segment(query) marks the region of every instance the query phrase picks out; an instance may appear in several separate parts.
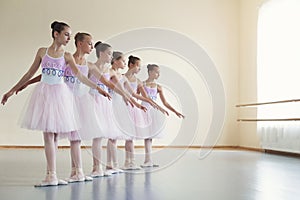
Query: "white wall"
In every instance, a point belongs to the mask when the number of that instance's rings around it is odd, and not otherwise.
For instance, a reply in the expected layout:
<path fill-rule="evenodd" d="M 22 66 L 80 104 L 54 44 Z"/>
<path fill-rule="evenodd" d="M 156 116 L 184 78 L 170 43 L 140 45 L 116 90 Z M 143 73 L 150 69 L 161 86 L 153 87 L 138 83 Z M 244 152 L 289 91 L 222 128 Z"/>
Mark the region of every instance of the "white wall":
<path fill-rule="evenodd" d="M 32 62 L 38 47 L 51 45 L 50 23 L 55 20 L 64 21 L 71 25 L 73 33 L 84 31 L 91 33 L 95 40 L 104 40 L 121 32 L 144 27 L 157 27 L 169 29 L 184 34 L 202 47 L 214 63 L 223 81 L 226 95 L 226 118 L 223 131 L 217 145 L 238 145 L 238 136 L 237 111 L 234 107 L 237 102 L 251 100 L 243 91 L 239 97 L 239 88 L 247 87 L 248 83 L 242 80 L 254 63 L 252 58 L 247 58 L 249 43 L 238 45 L 243 38 L 254 40 L 251 35 L 247 35 L 242 23 L 240 28 L 240 13 L 243 16 L 241 20 L 250 23 L 251 33 L 255 30 L 252 26 L 255 20 L 251 15 L 249 20 L 245 14 L 250 15 L 256 5 L 250 0 L 195 0 L 161 1 L 157 0 L 149 1 L 140 0 L 122 1 L 113 0 L 109 1 L 92 0 L 82 1 L 75 0 L 71 1 L 64 1 L 54 0 L 48 1 L 30 0 L 24 1 L 20 0 L 0 1 L 0 22 L 1 26 L 0 33 L 1 77 L 0 93 L 2 94 L 12 87 L 26 71 Z M 41 133 L 20 129 L 17 122 L 28 95 L 32 87 L 17 96 L 13 96 L 6 105 L 0 107 L 0 128 L 1 132 L 0 145 L 42 145 L 42 138 Z M 210 101 L 208 93 L 201 78 L 190 79 L 189 82 L 197 93 L 197 101 L 200 105 L 201 113 L 198 119 L 202 120 L 193 145 L 202 145 L 203 136 L 210 124 L 211 111 L 209 107 Z M 160 62 L 168 66 L 173 66 L 178 71 L 183 70 L 177 64 L 183 61 L 169 55 L 162 56 L 155 53 L 152 57 L 144 52 L 138 52 L 144 63 L 151 62 Z M 175 134 L 168 136 L 158 144 L 169 144 Z M 241 63 L 242 68 L 239 73 L 239 47 L 246 49 L 242 53 Z M 73 53 L 74 47 L 73 42 L 65 48 Z M 188 71 L 182 76 L 193 77 L 193 73 Z M 245 138 L 241 137 L 243 144 L 248 145 Z M 244 35 L 240 40 L 239 33 L 240 29 Z M 59 144 L 69 144 L 66 140 Z M 255 91 L 251 85 L 251 91 Z M 241 13 L 240 4 L 242 9 Z"/>
<path fill-rule="evenodd" d="M 241 0 L 240 3 L 240 56 L 239 79 L 239 101 L 237 104 L 253 103 L 257 102 L 257 38 L 257 23 L 259 7 L 267 0 Z M 238 131 L 239 133 L 239 145 L 245 147 L 260 148 L 260 145 L 255 122 L 240 122 Z M 256 107 L 248 107 L 246 108 L 239 108 L 239 118 L 256 118 Z"/>

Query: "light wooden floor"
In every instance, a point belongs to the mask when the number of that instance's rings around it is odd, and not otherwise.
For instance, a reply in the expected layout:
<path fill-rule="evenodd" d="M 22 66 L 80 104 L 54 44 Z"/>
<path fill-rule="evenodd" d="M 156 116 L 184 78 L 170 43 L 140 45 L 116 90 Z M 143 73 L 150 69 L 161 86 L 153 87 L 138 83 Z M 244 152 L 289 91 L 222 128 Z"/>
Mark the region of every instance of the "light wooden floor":
<path fill-rule="evenodd" d="M 91 199 L 96 200 L 104 200 L 108 199 L 125 200 L 178 200 L 208 200 L 213 199 L 228 200 L 251 199 L 264 200 L 289 199 L 300 199 L 300 158 L 295 158 L 261 153 L 257 152 L 234 150 L 215 150 L 203 159 L 199 159 L 199 150 L 189 150 L 185 152 L 180 149 L 159 150 L 155 153 L 154 158 L 161 166 L 153 171 L 149 170 L 143 170 L 136 173 L 125 173 L 102 178 L 96 178 L 93 182 L 77 183 L 70 184 L 66 186 L 39 188 L 34 188 L 33 185 L 38 182 L 44 177 L 45 161 L 43 150 L 3 149 L 0 152 L 0 200 L 26 199 L 35 200 L 52 200 L 56 199 L 71 200 Z M 69 151 L 65 149 L 58 152 L 58 175 L 62 178 L 68 177 L 70 171 L 69 156 Z M 90 171 L 92 162 L 91 155 L 89 150 L 83 150 L 84 170 L 87 174 Z M 137 155 L 137 162 L 142 163 L 142 155 Z M 121 163 L 123 158 L 123 151 L 119 151 L 119 156 Z"/>

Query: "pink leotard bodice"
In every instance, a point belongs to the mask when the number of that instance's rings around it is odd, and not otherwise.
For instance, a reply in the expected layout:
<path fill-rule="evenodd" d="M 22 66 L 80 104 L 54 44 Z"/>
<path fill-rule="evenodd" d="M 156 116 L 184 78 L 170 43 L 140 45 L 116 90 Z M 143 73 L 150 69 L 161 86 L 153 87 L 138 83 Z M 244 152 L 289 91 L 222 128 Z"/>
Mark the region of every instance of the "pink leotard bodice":
<path fill-rule="evenodd" d="M 66 62 L 64 58 L 64 56 L 57 58 L 53 58 L 48 55 L 47 52 L 46 53 L 42 59 L 41 63 L 42 71 L 42 76 L 41 81 L 46 83 L 49 84 L 62 84 L 63 82 L 64 71 L 66 66 Z"/>

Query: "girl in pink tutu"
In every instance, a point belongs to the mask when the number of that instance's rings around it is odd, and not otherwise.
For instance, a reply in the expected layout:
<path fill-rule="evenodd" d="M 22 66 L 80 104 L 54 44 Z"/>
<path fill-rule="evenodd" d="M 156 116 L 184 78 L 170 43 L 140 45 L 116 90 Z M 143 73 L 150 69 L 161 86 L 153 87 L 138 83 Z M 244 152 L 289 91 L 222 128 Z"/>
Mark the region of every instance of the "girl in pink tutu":
<path fill-rule="evenodd" d="M 144 131 L 143 136 L 145 138 L 144 142 L 145 148 L 145 159 L 144 164 L 141 165 L 141 167 L 158 167 L 158 165 L 153 163 L 152 160 L 151 156 L 152 150 L 152 139 L 154 138 L 158 138 L 162 137 L 162 133 L 164 126 L 164 122 L 165 118 L 164 117 L 161 113 L 156 110 L 152 109 L 150 105 L 146 102 L 141 103 L 148 108 L 148 112 L 152 121 L 149 127 L 148 126 L 148 131 Z M 174 113 L 180 118 L 184 118 L 184 116 L 173 108 L 167 101 L 163 93 L 163 88 L 158 84 L 156 82 L 160 74 L 159 66 L 154 64 L 149 64 L 147 65 L 148 73 L 148 78 L 143 82 L 144 84 L 144 88 L 149 98 L 150 98 L 156 102 L 157 98 L 158 94 L 164 106 Z"/>
<path fill-rule="evenodd" d="M 130 86 L 130 91 L 134 94 L 140 94 L 143 96 L 137 95 L 134 96 L 138 99 L 149 103 L 152 107 L 158 109 L 163 112 L 167 114 L 167 112 L 159 106 L 150 98 L 148 98 L 147 94 L 144 89 L 143 84 L 135 75 L 140 71 L 141 60 L 137 57 L 130 55 L 128 59 L 128 70 L 125 74 Z M 146 131 L 151 121 L 146 120 L 151 118 L 143 116 L 150 114 L 147 112 L 143 112 L 135 107 L 128 107 L 130 113 L 130 117 L 135 125 L 135 131 L 133 137 L 133 139 L 142 139 L 142 132 Z M 128 170 L 137 170 L 142 169 L 135 164 L 134 155 L 134 147 L 132 139 L 127 139 L 125 142 L 125 163 L 123 169 Z"/>
<path fill-rule="evenodd" d="M 116 125 L 114 121 L 113 111 L 112 106 L 112 102 L 100 95 L 95 90 L 91 89 L 90 92 L 95 100 L 95 111 L 99 116 L 101 124 L 101 131 L 97 132 L 92 132 L 93 141 L 92 143 L 93 163 L 93 167 L 91 175 L 93 177 L 98 177 L 110 175 L 113 173 L 122 172 L 118 167 L 115 155 L 116 155 L 116 150 L 111 140 L 108 140 L 107 147 L 107 153 L 108 163 L 114 162 L 114 171 L 111 163 L 107 165 L 107 171 L 103 170 L 102 167 L 101 160 L 102 138 L 110 138 L 119 135 L 123 135 Z M 100 80 L 91 74 L 90 79 L 105 91 L 114 91 L 114 95 L 115 94 L 124 100 L 123 103 L 127 103 L 131 105 L 131 106 L 136 103 L 123 89 L 118 83 L 118 81 L 112 82 L 111 79 L 115 79 L 117 77 L 111 76 L 109 68 L 112 57 L 112 48 L 109 44 L 98 42 L 95 45 L 97 60 L 93 65 L 103 74 Z"/>
<path fill-rule="evenodd" d="M 111 93 L 112 99 L 112 105 L 113 111 L 111 116 L 114 122 L 118 129 L 114 134 L 109 134 L 108 140 L 107 168 L 112 169 L 116 171 L 120 171 L 118 164 L 116 151 L 117 151 L 116 141 L 120 139 L 123 140 L 133 140 L 135 133 L 135 123 L 132 119 L 129 111 L 121 96 L 116 94 L 113 92 Z M 116 85 L 120 87 L 131 96 L 131 99 L 136 107 L 137 108 L 145 112 L 147 110 L 142 106 L 136 102 L 133 98 L 137 98 L 142 99 L 151 103 L 151 101 L 135 93 L 131 88 L 125 76 L 118 71 L 125 68 L 125 59 L 123 53 L 119 52 L 113 52 L 113 57 L 111 63 L 111 67 L 109 71 L 110 73 L 111 81 Z"/>
<path fill-rule="evenodd" d="M 84 85 L 77 79 L 72 70 L 68 64 L 65 71 L 65 81 L 73 93 L 76 106 L 79 113 L 79 118 L 81 125 L 80 129 L 77 131 L 73 131 L 69 137 L 71 145 L 71 162 L 72 168 L 70 178 L 67 180 L 70 182 L 79 182 L 87 180 L 92 180 L 92 177 L 86 176 L 85 177 L 82 169 L 81 148 L 81 140 L 89 140 L 93 139 L 94 133 L 98 133 L 102 131 L 101 127 L 102 125 L 100 121 L 99 117 L 94 108 L 95 102 L 94 98 L 89 94 L 89 88 Z M 88 74 L 93 74 L 94 77 L 99 77 L 96 79 L 101 79 L 102 75 L 96 67 L 91 63 L 86 60 L 85 56 L 91 52 L 93 48 L 92 38 L 90 34 L 86 33 L 77 33 L 75 36 L 76 51 L 73 55 L 78 68 L 84 76 L 88 77 Z M 104 93 L 108 95 L 107 91 L 103 91 Z M 95 90 L 97 93 L 99 91 Z"/>
<path fill-rule="evenodd" d="M 74 96 L 75 108 L 79 115 L 79 120 L 81 124 L 80 129 L 75 131 L 72 131 L 69 136 L 70 143 L 71 159 L 71 164 L 72 168 L 70 178 L 67 178 L 68 182 L 74 182 L 91 181 L 93 177 L 85 176 L 82 169 L 81 148 L 81 140 L 91 140 L 96 133 L 102 132 L 99 116 L 96 112 L 94 107 L 95 101 L 89 93 L 89 88 L 81 83 L 74 74 L 70 66 L 68 64 L 65 69 L 64 76 L 65 82 L 71 91 Z M 92 74 L 94 78 L 98 80 L 103 78 L 100 72 L 93 63 L 87 62 L 85 56 L 91 52 L 93 48 L 92 39 L 91 35 L 87 33 L 80 33 L 80 32 L 75 35 L 75 41 L 76 51 L 73 55 L 77 66 L 80 71 L 84 76 L 88 77 L 88 74 Z M 26 87 L 30 84 L 37 82 L 41 80 L 41 76 L 40 75 L 27 82 L 18 92 Z M 102 93 L 106 95 L 104 97 L 110 97 L 108 93 L 103 90 Z M 98 90 L 94 89 L 94 93 L 98 93 Z"/>
<path fill-rule="evenodd" d="M 56 173 L 56 152 L 58 144 L 58 138 L 64 136 L 68 136 L 70 132 L 78 130 L 79 128 L 78 116 L 76 114 L 73 103 L 73 96 L 70 90 L 64 82 L 64 71 L 67 64 L 71 67 L 72 71 L 81 82 L 95 89 L 104 94 L 100 87 L 99 87 L 84 76 L 78 69 L 71 54 L 65 51 L 63 47 L 69 42 L 71 33 L 70 27 L 66 23 L 54 21 L 51 25 L 53 42 L 50 47 L 46 48 L 43 47 L 38 50 L 33 63 L 27 72 L 14 87 L 5 94 L 4 94 L 1 102 L 4 106 L 10 96 L 11 96 L 30 80 L 41 64 L 42 70 L 41 80 L 35 88 L 29 100 L 21 126 L 22 127 L 32 130 L 38 130 L 43 131 L 45 152 L 47 164 L 47 172 L 45 180 L 35 186 L 52 186 L 62 184 L 67 184 L 67 182 L 58 179 Z"/>

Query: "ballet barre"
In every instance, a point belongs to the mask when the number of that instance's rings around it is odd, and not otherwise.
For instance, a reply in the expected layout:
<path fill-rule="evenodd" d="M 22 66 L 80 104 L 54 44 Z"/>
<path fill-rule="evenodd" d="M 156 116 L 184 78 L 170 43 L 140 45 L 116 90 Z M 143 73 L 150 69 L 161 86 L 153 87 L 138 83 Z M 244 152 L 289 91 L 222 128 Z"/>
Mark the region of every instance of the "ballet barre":
<path fill-rule="evenodd" d="M 280 119 L 237 119 L 238 122 L 252 122 L 267 121 L 265 122 L 270 121 L 300 121 L 300 118 L 282 118 Z"/>
<path fill-rule="evenodd" d="M 235 106 L 237 107 L 244 107 L 257 106 L 271 104 L 287 103 L 296 102 L 300 102 L 300 99 L 293 99 L 289 100 L 283 100 L 279 101 L 265 102 L 257 103 L 243 104 L 239 104 Z"/>
<path fill-rule="evenodd" d="M 289 103 L 296 102 L 300 102 L 300 99 L 291 99 L 289 100 L 274 101 L 268 102 L 255 103 L 245 104 L 240 104 L 236 105 L 237 108 L 246 107 L 258 106 L 272 104 Z M 264 122 L 271 121 L 300 121 L 300 118 L 278 118 L 276 119 L 237 119 L 238 122 L 255 122 L 266 121 Z"/>

